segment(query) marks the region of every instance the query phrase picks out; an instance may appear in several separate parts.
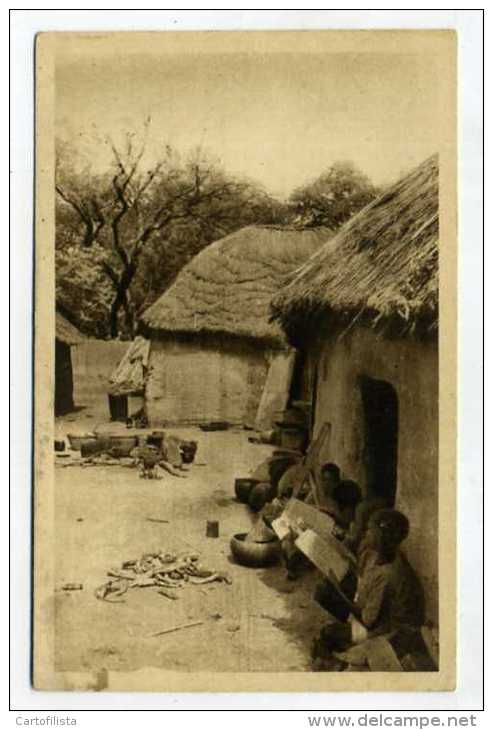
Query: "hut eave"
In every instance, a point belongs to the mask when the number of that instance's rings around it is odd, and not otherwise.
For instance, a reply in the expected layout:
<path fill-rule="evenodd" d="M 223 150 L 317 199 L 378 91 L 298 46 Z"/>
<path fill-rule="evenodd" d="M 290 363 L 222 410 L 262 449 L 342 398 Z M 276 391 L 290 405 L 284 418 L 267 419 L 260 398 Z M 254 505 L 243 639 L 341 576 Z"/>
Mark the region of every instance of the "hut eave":
<path fill-rule="evenodd" d="M 435 336 L 438 326 L 438 256 L 439 234 L 438 189 L 438 156 L 433 156 L 371 203 L 352 219 L 302 266 L 288 284 L 272 300 L 271 319 L 282 327 L 291 342 L 297 330 L 314 330 L 326 316 L 337 329 L 351 326 L 351 322 L 360 322 L 380 330 L 401 335 Z"/>

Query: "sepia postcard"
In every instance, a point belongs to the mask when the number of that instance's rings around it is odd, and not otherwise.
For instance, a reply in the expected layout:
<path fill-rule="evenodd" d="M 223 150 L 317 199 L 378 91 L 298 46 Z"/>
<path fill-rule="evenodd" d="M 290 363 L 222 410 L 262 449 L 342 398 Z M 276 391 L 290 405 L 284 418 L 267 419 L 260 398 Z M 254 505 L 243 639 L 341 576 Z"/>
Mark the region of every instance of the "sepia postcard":
<path fill-rule="evenodd" d="M 289 692 L 454 690 L 456 681 L 456 389 L 457 270 L 456 37 L 454 30 L 42 33 L 36 39 L 35 395 L 33 630 L 33 687 L 42 690 L 193 692 Z"/>

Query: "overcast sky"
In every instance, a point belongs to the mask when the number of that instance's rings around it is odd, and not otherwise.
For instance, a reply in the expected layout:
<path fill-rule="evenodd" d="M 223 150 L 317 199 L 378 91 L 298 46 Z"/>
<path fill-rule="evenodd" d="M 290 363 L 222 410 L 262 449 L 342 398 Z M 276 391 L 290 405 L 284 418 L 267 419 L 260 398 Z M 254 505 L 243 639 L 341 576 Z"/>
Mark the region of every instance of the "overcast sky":
<path fill-rule="evenodd" d="M 227 170 L 247 176 L 261 183 L 271 193 L 284 198 L 297 186 L 315 177 L 336 160 L 351 159 L 377 184 L 389 183 L 438 149 L 440 137 L 439 74 L 433 55 L 410 55 L 363 53 L 230 53 L 226 54 L 162 53 L 154 44 L 152 52 L 116 53 L 101 43 L 97 53 L 66 45 L 56 58 L 56 135 L 73 140 L 96 166 L 103 167 L 107 161 L 96 138 L 110 133 L 117 140 L 125 130 L 140 131 L 147 115 L 152 117 L 148 148 L 149 158 L 157 158 L 161 144 L 169 143 L 183 153 L 199 144 L 221 160 Z"/>

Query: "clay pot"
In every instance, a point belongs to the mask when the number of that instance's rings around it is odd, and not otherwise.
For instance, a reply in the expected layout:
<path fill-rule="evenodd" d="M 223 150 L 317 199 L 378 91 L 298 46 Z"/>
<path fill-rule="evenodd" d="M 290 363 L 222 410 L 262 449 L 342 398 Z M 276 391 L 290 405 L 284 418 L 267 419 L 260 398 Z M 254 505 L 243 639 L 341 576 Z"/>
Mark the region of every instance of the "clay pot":
<path fill-rule="evenodd" d="M 96 435 L 92 434 L 85 434 L 81 435 L 71 434 L 67 434 L 68 439 L 72 450 L 80 451 L 82 444 L 93 443 L 96 441 Z"/>
<path fill-rule="evenodd" d="M 257 512 L 261 510 L 266 503 L 271 501 L 277 495 L 277 488 L 268 482 L 261 482 L 253 487 L 249 494 L 248 503 L 253 512 Z"/>
<path fill-rule="evenodd" d="M 219 523 L 216 519 L 211 521 L 207 521 L 206 526 L 206 537 L 215 538 L 219 537 Z"/>
<path fill-rule="evenodd" d="M 198 446 L 196 441 L 183 441 L 181 444 L 181 449 L 182 459 L 184 464 L 190 464 L 194 461 Z"/>
<path fill-rule="evenodd" d="M 106 437 L 108 444 L 108 449 L 118 458 L 129 456 L 131 451 L 138 445 L 138 439 L 136 436 L 124 435 L 113 435 L 111 434 Z"/>
<path fill-rule="evenodd" d="M 235 561 L 242 565 L 249 567 L 265 567 L 274 563 L 279 559 L 281 552 L 279 539 L 268 542 L 259 543 L 255 542 L 244 542 L 248 533 L 241 533 L 233 536 L 230 543 L 231 551 Z"/>
<path fill-rule="evenodd" d="M 258 485 L 258 480 L 250 478 L 239 478 L 235 480 L 234 490 L 235 488 L 235 494 L 238 500 L 243 503 L 248 503 L 249 496 L 252 489 L 257 483 Z"/>
<path fill-rule="evenodd" d="M 275 532 L 268 526 L 262 518 L 259 518 L 254 524 L 252 528 L 245 538 L 245 542 L 263 543 L 267 543 L 277 539 Z"/>
<path fill-rule="evenodd" d="M 80 449 L 82 458 L 86 458 L 88 457 L 97 455 L 105 451 L 109 448 L 109 440 L 104 438 L 97 438 L 97 439 L 85 442 L 82 443 Z"/>
<path fill-rule="evenodd" d="M 147 444 L 155 446 L 161 450 L 165 434 L 164 431 L 154 431 L 148 435 L 146 440 Z"/>

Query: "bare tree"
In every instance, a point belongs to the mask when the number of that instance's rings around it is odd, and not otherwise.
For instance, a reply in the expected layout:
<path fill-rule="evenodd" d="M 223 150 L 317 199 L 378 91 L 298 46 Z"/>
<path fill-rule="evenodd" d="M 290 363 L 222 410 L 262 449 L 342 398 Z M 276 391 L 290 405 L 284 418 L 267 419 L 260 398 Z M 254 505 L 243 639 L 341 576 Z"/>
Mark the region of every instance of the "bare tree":
<path fill-rule="evenodd" d="M 161 159 L 146 170 L 142 170 L 146 147 L 146 139 L 137 145 L 132 134 L 128 134 L 123 150 L 109 140 L 112 156 L 112 166 L 109 174 L 85 182 L 60 172 L 57 178 L 56 191 L 61 201 L 73 211 L 79 223 L 80 246 L 88 248 L 97 243 L 109 253 L 100 263 L 115 292 L 109 315 L 109 328 L 112 338 L 118 335 L 120 314 L 122 312 L 127 333 L 133 336 L 136 311 L 131 296 L 131 286 L 137 272 L 143 251 L 158 237 L 166 237 L 172 227 L 182 222 L 195 220 L 209 233 L 208 240 L 225 234 L 242 218 L 241 207 L 252 204 L 259 194 L 251 184 L 229 178 L 198 151 L 184 164 L 178 164 L 168 146 Z"/>

